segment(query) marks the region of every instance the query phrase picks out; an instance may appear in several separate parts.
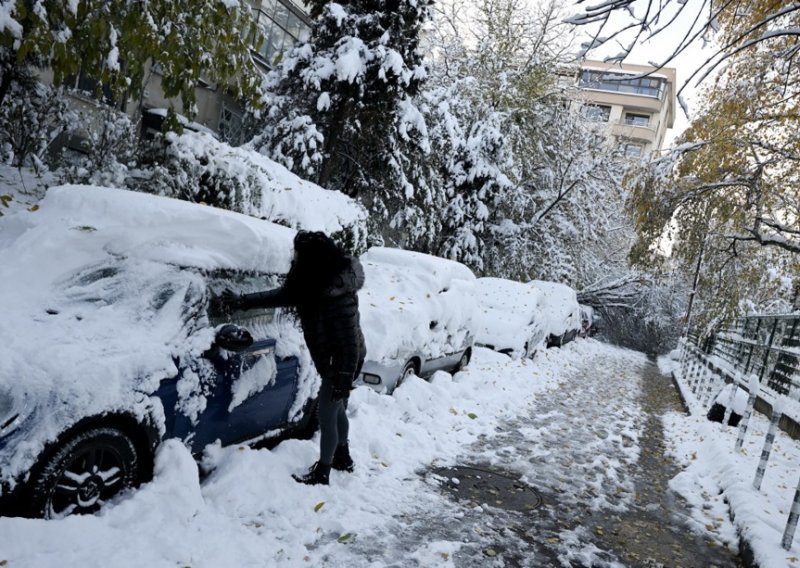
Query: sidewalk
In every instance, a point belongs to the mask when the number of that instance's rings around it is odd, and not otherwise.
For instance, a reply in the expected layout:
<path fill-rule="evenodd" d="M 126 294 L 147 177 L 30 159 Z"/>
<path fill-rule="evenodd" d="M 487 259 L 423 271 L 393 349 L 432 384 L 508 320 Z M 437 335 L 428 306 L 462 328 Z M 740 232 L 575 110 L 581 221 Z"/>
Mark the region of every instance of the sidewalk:
<path fill-rule="evenodd" d="M 742 450 L 736 453 L 734 447 L 739 429 L 708 421 L 705 416 L 708 409 L 692 392 L 683 379 L 677 360 L 677 351 L 658 361 L 663 373 L 672 373 L 681 391 L 689 411 L 689 417 L 673 415 L 664 420 L 673 456 L 684 469 L 669 485 L 691 502 L 701 503 L 716 491 L 726 503 L 743 548 L 743 556 L 748 563 L 765 568 L 800 567 L 800 534 L 796 534 L 791 550 L 787 551 L 781 547 L 781 542 L 800 473 L 800 450 L 797 443 L 779 430 L 776 436 L 760 491 L 754 488 L 753 483 L 770 421 L 761 414 L 753 413 Z M 695 522 L 709 525 L 709 530 L 713 530 L 715 519 L 703 514 L 695 516 Z"/>

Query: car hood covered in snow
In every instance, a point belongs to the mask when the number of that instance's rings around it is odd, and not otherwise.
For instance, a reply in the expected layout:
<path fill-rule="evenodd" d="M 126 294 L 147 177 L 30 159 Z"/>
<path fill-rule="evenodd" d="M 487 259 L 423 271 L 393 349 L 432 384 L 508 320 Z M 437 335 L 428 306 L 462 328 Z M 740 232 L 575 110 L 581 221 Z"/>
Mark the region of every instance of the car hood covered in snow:
<path fill-rule="evenodd" d="M 14 456 L 0 456 L 0 469 L 5 479 L 24 470 L 47 442 L 78 418 L 116 410 L 157 418 L 160 406 L 147 395 L 157 390 L 160 379 L 176 374 L 175 357 L 202 354 L 213 342 L 213 332 L 202 310 L 208 297 L 202 271 L 220 269 L 286 272 L 291 261 L 293 230 L 247 216 L 180 201 L 116 189 L 85 186 L 61 186 L 50 189 L 37 207 L 0 219 L 0 280 L 4 283 L 0 301 L 3 324 L 0 328 L 0 393 L 7 392 L 36 414 L 36 433 L 17 446 Z"/>

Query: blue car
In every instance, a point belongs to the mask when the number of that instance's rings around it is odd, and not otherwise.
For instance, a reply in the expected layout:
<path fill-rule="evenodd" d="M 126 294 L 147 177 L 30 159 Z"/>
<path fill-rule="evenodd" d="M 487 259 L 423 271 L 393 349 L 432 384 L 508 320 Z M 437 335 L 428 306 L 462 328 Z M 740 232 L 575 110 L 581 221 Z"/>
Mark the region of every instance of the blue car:
<path fill-rule="evenodd" d="M 37 212 L 23 212 L 0 220 L 0 280 L 12 284 L 0 300 L 6 323 L 0 331 L 0 514 L 58 518 L 78 513 L 94 513 L 120 493 L 151 478 L 155 453 L 162 440 L 179 437 L 197 457 L 208 444 L 257 444 L 290 434 L 313 432 L 317 377 L 295 321 L 271 310 L 252 310 L 230 314 L 210 313 L 211 300 L 225 288 L 245 292 L 272 287 L 288 269 L 294 231 L 242 215 L 163 198 L 104 188 L 66 186 L 50 190 Z"/>

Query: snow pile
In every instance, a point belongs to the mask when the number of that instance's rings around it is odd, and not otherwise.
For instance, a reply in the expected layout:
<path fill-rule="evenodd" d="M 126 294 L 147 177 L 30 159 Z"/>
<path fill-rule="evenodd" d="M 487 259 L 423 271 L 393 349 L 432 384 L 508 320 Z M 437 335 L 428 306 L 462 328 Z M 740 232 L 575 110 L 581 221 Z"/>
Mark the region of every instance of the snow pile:
<path fill-rule="evenodd" d="M 534 351 L 545 339 L 545 315 L 542 308 L 542 292 L 531 285 L 500 278 L 484 277 L 477 280 L 475 286 L 476 309 L 473 321 L 475 340 L 477 344 L 491 347 L 498 351 L 508 352 L 515 357 L 523 356 Z"/>
<path fill-rule="evenodd" d="M 0 164 L 0 217 L 25 209 L 31 208 L 44 194 L 46 187 L 54 185 L 54 176 L 49 171 L 38 174 L 28 168 L 17 168 L 4 164 Z"/>
<path fill-rule="evenodd" d="M 575 290 L 565 284 L 536 280 L 529 283 L 541 292 L 541 307 L 544 318 L 545 331 L 550 335 L 559 336 L 571 330 L 577 330 L 581 329 L 580 311 Z"/>
<path fill-rule="evenodd" d="M 159 403 L 146 396 L 158 388 L 160 379 L 176 375 L 174 356 L 199 357 L 210 345 L 215 335 L 206 318 L 207 283 L 201 270 L 226 269 L 280 273 L 288 271 L 292 252 L 293 230 L 243 215 L 190 203 L 122 190 L 85 186 L 63 186 L 50 189 L 37 209 L 0 217 L 0 281 L 6 283 L 0 302 L 3 324 L 0 328 L 0 389 L 14 392 L 32 404 L 58 400 L 34 411 L 30 419 L 37 421 L 36 435 L 22 441 L 12 463 L 0 463 L 5 478 L 25 469 L 47 441 L 81 417 L 116 410 L 126 410 L 142 418 L 159 416 Z"/>
<path fill-rule="evenodd" d="M 360 257 L 365 273 L 365 284 L 359 295 L 361 322 L 366 340 L 368 359 L 375 362 L 404 361 L 409 353 L 421 352 L 431 357 L 436 357 L 459 350 L 468 342 L 474 306 L 471 288 L 476 278 L 469 269 L 460 263 L 425 254 L 376 246 Z"/>

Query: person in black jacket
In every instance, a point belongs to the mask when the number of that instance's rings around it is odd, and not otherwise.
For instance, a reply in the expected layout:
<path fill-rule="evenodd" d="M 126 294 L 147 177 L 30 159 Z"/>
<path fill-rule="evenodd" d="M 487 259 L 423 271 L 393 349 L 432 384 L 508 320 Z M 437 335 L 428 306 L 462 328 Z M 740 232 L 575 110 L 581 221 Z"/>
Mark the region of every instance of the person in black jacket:
<path fill-rule="evenodd" d="M 299 231 L 294 240 L 294 256 L 290 270 L 282 288 L 239 296 L 226 289 L 222 297 L 223 306 L 234 309 L 245 309 L 257 307 L 291 307 L 296 311 L 313 362 L 322 380 L 318 398 L 318 413 L 321 436 L 320 447 L 320 459 L 303 476 L 293 475 L 296 481 L 307 484 L 329 484 L 330 468 L 350 472 L 355 468 L 348 447 L 349 422 L 346 413 L 348 399 L 353 382 L 360 372 L 366 353 L 364 338 L 360 326 L 357 292 L 364 284 L 364 272 L 358 259 L 349 256 L 324 233 Z"/>

